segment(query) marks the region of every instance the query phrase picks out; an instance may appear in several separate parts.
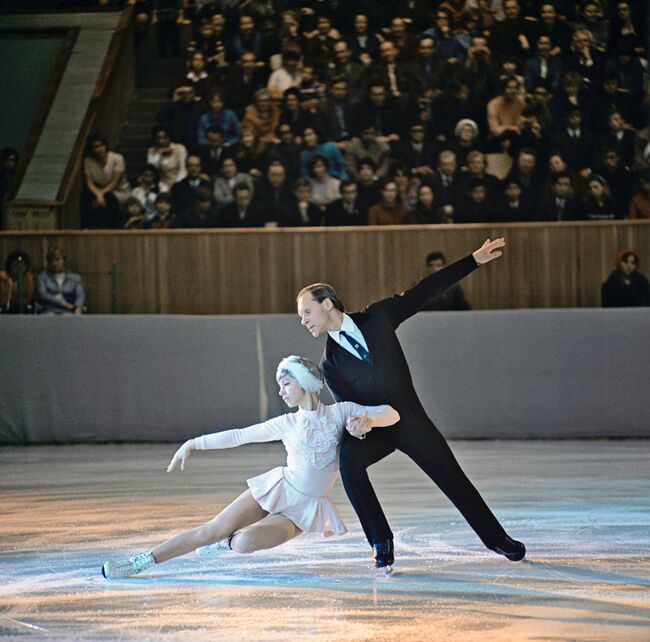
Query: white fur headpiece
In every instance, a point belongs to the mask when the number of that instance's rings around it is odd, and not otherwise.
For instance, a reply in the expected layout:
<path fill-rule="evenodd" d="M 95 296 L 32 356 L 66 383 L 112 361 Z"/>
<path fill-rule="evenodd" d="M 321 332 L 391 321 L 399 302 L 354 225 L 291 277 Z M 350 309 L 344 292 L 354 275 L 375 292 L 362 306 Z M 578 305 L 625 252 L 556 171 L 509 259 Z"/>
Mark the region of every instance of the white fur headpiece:
<path fill-rule="evenodd" d="M 305 359 L 296 355 L 292 355 L 285 358 L 279 363 L 276 374 L 276 378 L 279 378 L 282 372 L 287 372 L 290 376 L 296 380 L 298 384 L 304 391 L 319 394 L 323 387 L 323 382 L 322 377 L 318 377 L 308 369 L 304 363 Z"/>

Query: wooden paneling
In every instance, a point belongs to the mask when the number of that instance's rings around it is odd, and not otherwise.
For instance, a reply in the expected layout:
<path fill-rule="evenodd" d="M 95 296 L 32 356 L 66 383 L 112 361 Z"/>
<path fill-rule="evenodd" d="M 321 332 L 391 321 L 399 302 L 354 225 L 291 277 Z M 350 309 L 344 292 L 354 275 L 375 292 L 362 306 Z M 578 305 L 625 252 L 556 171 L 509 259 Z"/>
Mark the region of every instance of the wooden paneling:
<path fill-rule="evenodd" d="M 552 307 L 592 307 L 600 305 L 600 285 L 612 269 L 616 252 L 629 246 L 640 252 L 642 272 L 650 259 L 650 221 L 607 223 L 580 223 L 394 227 L 228 230 L 28 232 L 0 232 L 0 257 L 18 247 L 30 253 L 36 271 L 43 268 L 46 249 L 55 243 L 64 247 L 72 270 L 82 273 L 87 285 L 89 311 L 104 314 L 111 311 L 110 270 L 115 263 L 119 271 L 118 312 L 129 313 L 234 314 L 293 312 L 296 292 L 305 285 L 319 280 L 332 283 L 349 309 L 357 309 L 371 301 L 404 289 L 425 273 L 424 256 L 435 248 L 443 251 L 451 262 L 478 248 L 485 238 L 505 237 L 508 245 L 502 259 L 470 275 L 463 283 L 468 298 L 475 309 L 498 309 Z"/>

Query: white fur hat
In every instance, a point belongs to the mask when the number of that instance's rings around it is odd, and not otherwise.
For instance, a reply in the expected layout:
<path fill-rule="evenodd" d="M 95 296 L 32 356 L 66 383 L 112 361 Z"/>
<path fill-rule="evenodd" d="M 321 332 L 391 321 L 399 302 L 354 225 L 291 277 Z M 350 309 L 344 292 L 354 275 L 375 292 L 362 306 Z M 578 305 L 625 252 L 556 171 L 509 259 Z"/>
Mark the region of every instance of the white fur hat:
<path fill-rule="evenodd" d="M 323 376 L 319 367 L 312 361 L 303 357 L 293 355 L 283 358 L 278 367 L 276 373 L 276 378 L 280 379 L 281 373 L 286 372 L 299 383 L 298 384 L 304 391 L 319 394 L 323 387 Z"/>

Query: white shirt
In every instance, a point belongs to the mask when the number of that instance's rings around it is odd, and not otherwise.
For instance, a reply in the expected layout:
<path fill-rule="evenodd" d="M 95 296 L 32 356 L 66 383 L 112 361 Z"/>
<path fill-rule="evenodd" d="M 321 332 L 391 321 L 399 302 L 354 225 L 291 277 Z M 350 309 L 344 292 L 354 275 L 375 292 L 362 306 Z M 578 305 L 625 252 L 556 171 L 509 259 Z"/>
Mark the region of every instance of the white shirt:
<path fill-rule="evenodd" d="M 359 354 L 346 338 L 340 336 L 341 331 L 345 332 L 365 349 L 369 352 L 365 338 L 350 316 L 344 313 L 341 327 L 339 331 L 331 331 L 327 333 L 333 340 L 357 358 L 361 359 Z"/>

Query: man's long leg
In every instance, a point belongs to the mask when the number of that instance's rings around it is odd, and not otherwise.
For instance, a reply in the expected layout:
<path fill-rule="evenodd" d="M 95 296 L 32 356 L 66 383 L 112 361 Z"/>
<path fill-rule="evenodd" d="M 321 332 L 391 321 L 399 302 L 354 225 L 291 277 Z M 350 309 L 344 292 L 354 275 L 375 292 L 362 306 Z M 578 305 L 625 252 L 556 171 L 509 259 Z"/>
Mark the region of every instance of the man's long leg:
<path fill-rule="evenodd" d="M 346 434 L 342 444 L 340 456 L 340 468 L 342 481 L 348 497 L 354 509 L 358 516 L 369 543 L 373 545 L 394 538 L 390 527 L 377 497 L 368 476 L 367 468 L 393 452 L 395 448 L 381 433 L 382 428 L 368 434 L 365 440 L 361 440 Z"/>
<path fill-rule="evenodd" d="M 503 528 L 472 483 L 464 473 L 444 438 L 431 422 L 409 427 L 412 429 L 400 435 L 396 446 L 414 461 L 439 487 L 461 513 L 486 547 L 491 548 L 501 542 L 506 534 Z"/>

